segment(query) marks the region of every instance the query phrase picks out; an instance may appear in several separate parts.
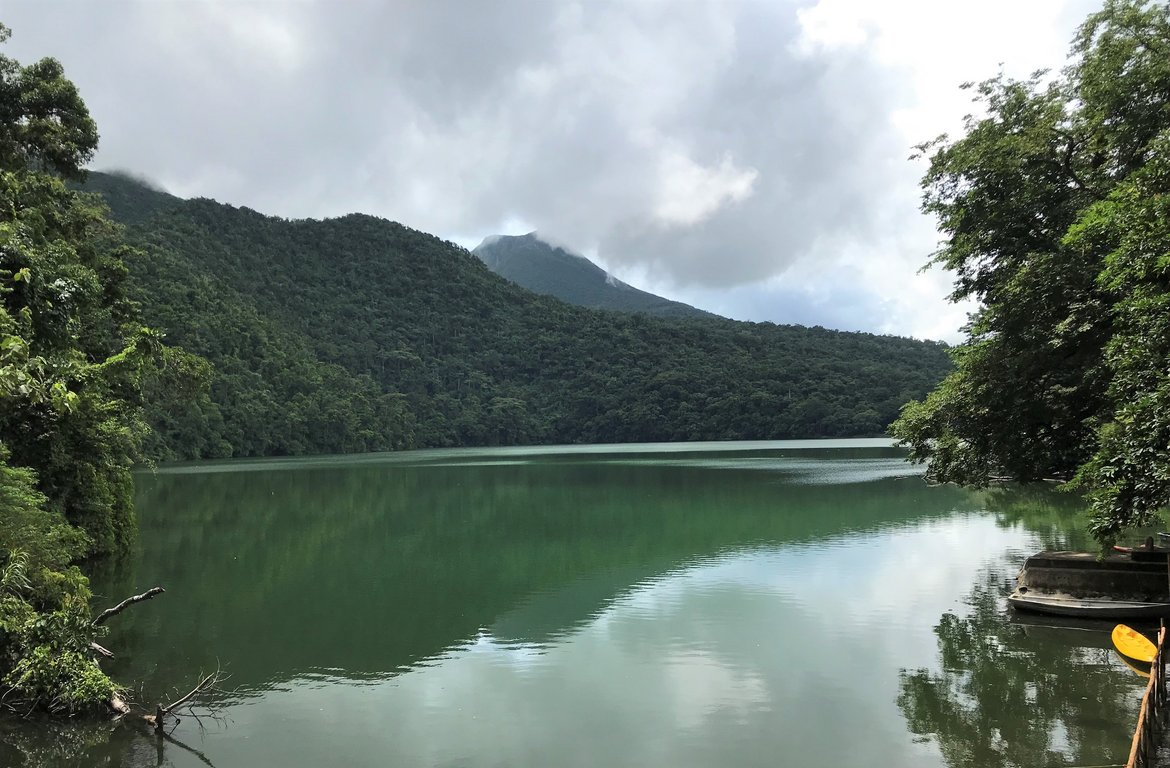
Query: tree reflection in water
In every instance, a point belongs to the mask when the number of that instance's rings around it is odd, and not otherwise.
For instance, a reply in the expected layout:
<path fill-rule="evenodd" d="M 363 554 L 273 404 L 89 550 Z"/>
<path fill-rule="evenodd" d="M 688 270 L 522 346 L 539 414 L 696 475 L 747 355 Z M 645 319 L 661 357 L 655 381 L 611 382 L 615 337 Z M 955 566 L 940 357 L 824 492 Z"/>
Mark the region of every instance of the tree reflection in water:
<path fill-rule="evenodd" d="M 1027 486 L 1002 486 L 979 492 L 977 498 L 981 505 L 995 516 L 998 524 L 1004 527 L 1022 526 L 1036 537 L 1036 550 L 1094 550 L 1099 546 L 1088 533 L 1090 514 L 1084 499 L 1079 494 L 1058 491 L 1055 485 L 1035 484 Z"/>
<path fill-rule="evenodd" d="M 969 614 L 944 613 L 935 628 L 941 669 L 901 670 L 898 703 L 910 731 L 923 740 L 935 740 L 950 768 L 1017 766 L 1033 768 L 1114 764 L 1124 762 L 1144 682 L 1111 656 L 1109 632 L 1113 624 L 1082 624 L 1078 626 L 1011 615 L 1005 601 L 1011 585 L 1001 569 L 987 569 L 968 595 Z"/>

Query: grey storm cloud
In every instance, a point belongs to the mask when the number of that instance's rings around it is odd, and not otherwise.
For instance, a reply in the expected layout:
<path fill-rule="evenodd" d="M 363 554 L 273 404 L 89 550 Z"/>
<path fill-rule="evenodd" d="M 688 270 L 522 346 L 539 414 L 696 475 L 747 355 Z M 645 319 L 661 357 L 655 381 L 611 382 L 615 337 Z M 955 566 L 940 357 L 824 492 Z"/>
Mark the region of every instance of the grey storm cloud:
<path fill-rule="evenodd" d="M 356 210 L 381 215 L 445 237 L 472 239 L 517 220 L 608 263 L 655 275 L 655 282 L 714 288 L 741 285 L 778 275 L 797 260 L 814 258 L 837 237 L 863 241 L 878 223 L 871 200 L 880 196 L 891 158 L 902 163 L 908 151 L 886 117 L 902 96 L 892 75 L 861 53 L 824 53 L 802 46 L 796 3 L 653 0 L 610 2 L 395 0 L 391 2 L 41 2 L 6 2 L 0 20 L 14 29 L 7 53 L 25 62 L 48 54 L 62 60 L 98 120 L 103 142 L 95 166 L 139 172 L 177 194 L 207 196 L 288 217 L 337 215 Z"/>

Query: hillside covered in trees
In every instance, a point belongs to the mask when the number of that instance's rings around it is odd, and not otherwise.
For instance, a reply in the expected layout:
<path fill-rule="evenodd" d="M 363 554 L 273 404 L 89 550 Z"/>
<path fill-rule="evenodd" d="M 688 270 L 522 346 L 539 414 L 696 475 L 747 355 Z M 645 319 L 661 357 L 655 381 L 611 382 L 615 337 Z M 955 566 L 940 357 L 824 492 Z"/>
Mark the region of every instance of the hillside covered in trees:
<path fill-rule="evenodd" d="M 612 277 L 604 270 L 585 257 L 549 243 L 533 232 L 522 236 L 494 236 L 486 239 L 472 251 L 495 273 L 533 292 L 555 297 L 572 304 L 590 308 L 642 313 L 663 317 L 716 317 L 712 313 L 635 288 Z"/>
<path fill-rule="evenodd" d="M 203 199 L 183 201 L 123 176 L 94 173 L 85 188 L 101 193 L 140 250 L 126 254 L 130 286 L 147 322 L 165 332 L 167 341 L 206 358 L 215 368 L 209 393 L 189 405 L 158 408 L 149 415 L 157 433 L 151 453 L 165 459 L 343 452 L 434 446 L 859 436 L 881 434 L 905 402 L 926 392 L 950 370 L 945 345 L 902 338 L 715 319 L 663 319 L 583 309 L 531 293 L 496 276 L 467 250 L 392 222 L 357 214 L 329 220 L 285 220 Z"/>

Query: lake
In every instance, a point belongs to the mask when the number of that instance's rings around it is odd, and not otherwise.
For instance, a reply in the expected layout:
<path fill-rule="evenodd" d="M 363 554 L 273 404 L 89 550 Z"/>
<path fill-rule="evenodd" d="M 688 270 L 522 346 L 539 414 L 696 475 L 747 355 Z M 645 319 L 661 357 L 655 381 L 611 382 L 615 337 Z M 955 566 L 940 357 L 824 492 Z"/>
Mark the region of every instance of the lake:
<path fill-rule="evenodd" d="M 1057 494 L 929 487 L 886 440 L 442 450 L 355 456 L 174 465 L 136 475 L 141 549 L 128 563 L 94 578 L 99 609 L 159 583 L 167 593 L 116 616 L 104 644 L 118 655 L 107 667 L 145 707 L 175 698 L 218 664 L 228 675 L 215 719 L 184 718 L 163 746 L 133 728 L 104 725 L 0 725 L 0 764 L 231 766 L 767 766 L 816 763 L 841 766 L 1079 766 L 1124 763 L 1144 682 L 1110 651 L 1109 626 L 1064 626 L 1011 615 L 1003 600 L 1025 555 L 1048 546 L 1086 546 L 1076 506 Z"/>

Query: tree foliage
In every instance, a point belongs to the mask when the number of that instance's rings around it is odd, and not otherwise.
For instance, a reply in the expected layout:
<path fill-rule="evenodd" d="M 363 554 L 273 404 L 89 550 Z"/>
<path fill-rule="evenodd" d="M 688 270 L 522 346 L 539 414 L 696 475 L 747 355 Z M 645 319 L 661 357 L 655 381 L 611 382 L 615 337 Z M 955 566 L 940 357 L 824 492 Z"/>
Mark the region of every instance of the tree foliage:
<path fill-rule="evenodd" d="M 1081 470 L 1080 479 L 1091 491 L 1095 515 L 1093 526 L 1101 537 L 1112 537 L 1125 528 L 1152 525 L 1159 510 L 1170 501 L 1170 128 L 1150 144 L 1150 161 L 1130 176 L 1107 199 L 1091 207 L 1066 238 L 1069 246 L 1106 253 L 1098 283 L 1117 297 L 1113 310 L 1113 334 L 1105 349 L 1105 360 L 1113 375 L 1108 391 L 1113 411 L 1098 431 L 1099 447 L 1095 456 Z"/>
<path fill-rule="evenodd" d="M 125 248 L 117 242 L 118 231 L 98 205 L 66 187 L 65 179 L 80 180 L 97 144 L 97 130 L 77 92 L 57 61 L 48 58 L 26 66 L 0 55 L 0 698 L 6 705 L 74 714 L 107 699 L 115 687 L 92 661 L 89 645 L 97 633 L 90 623 L 88 582 L 74 563 L 87 556 L 123 551 L 133 538 L 131 466 L 146 427 L 142 414 L 142 386 L 160 364 L 188 359 L 181 352 L 163 349 L 159 334 L 140 325 L 136 307 L 126 294 Z M 8 38 L 8 30 L 0 26 L 0 43 Z"/>
<path fill-rule="evenodd" d="M 931 161 L 923 180 L 925 210 L 937 216 L 944 239 L 933 261 L 955 274 L 954 300 L 976 299 L 979 307 L 966 328 L 967 340 L 951 352 L 957 367 L 927 399 L 909 404 L 891 430 L 918 461 L 929 461 L 928 478 L 979 485 L 999 476 L 1024 481 L 1078 478 L 1095 492 L 1095 531 L 1104 538 L 1145 520 L 1167 501 L 1167 440 L 1153 413 L 1166 369 L 1165 286 L 1165 149 L 1170 120 L 1170 7 L 1163 4 L 1111 0 L 1083 23 L 1072 45 L 1071 64 L 1054 78 L 1042 71 L 1023 81 L 1000 76 L 972 86 L 978 113 L 967 118 L 964 137 L 954 141 L 942 137 L 919 148 Z"/>

